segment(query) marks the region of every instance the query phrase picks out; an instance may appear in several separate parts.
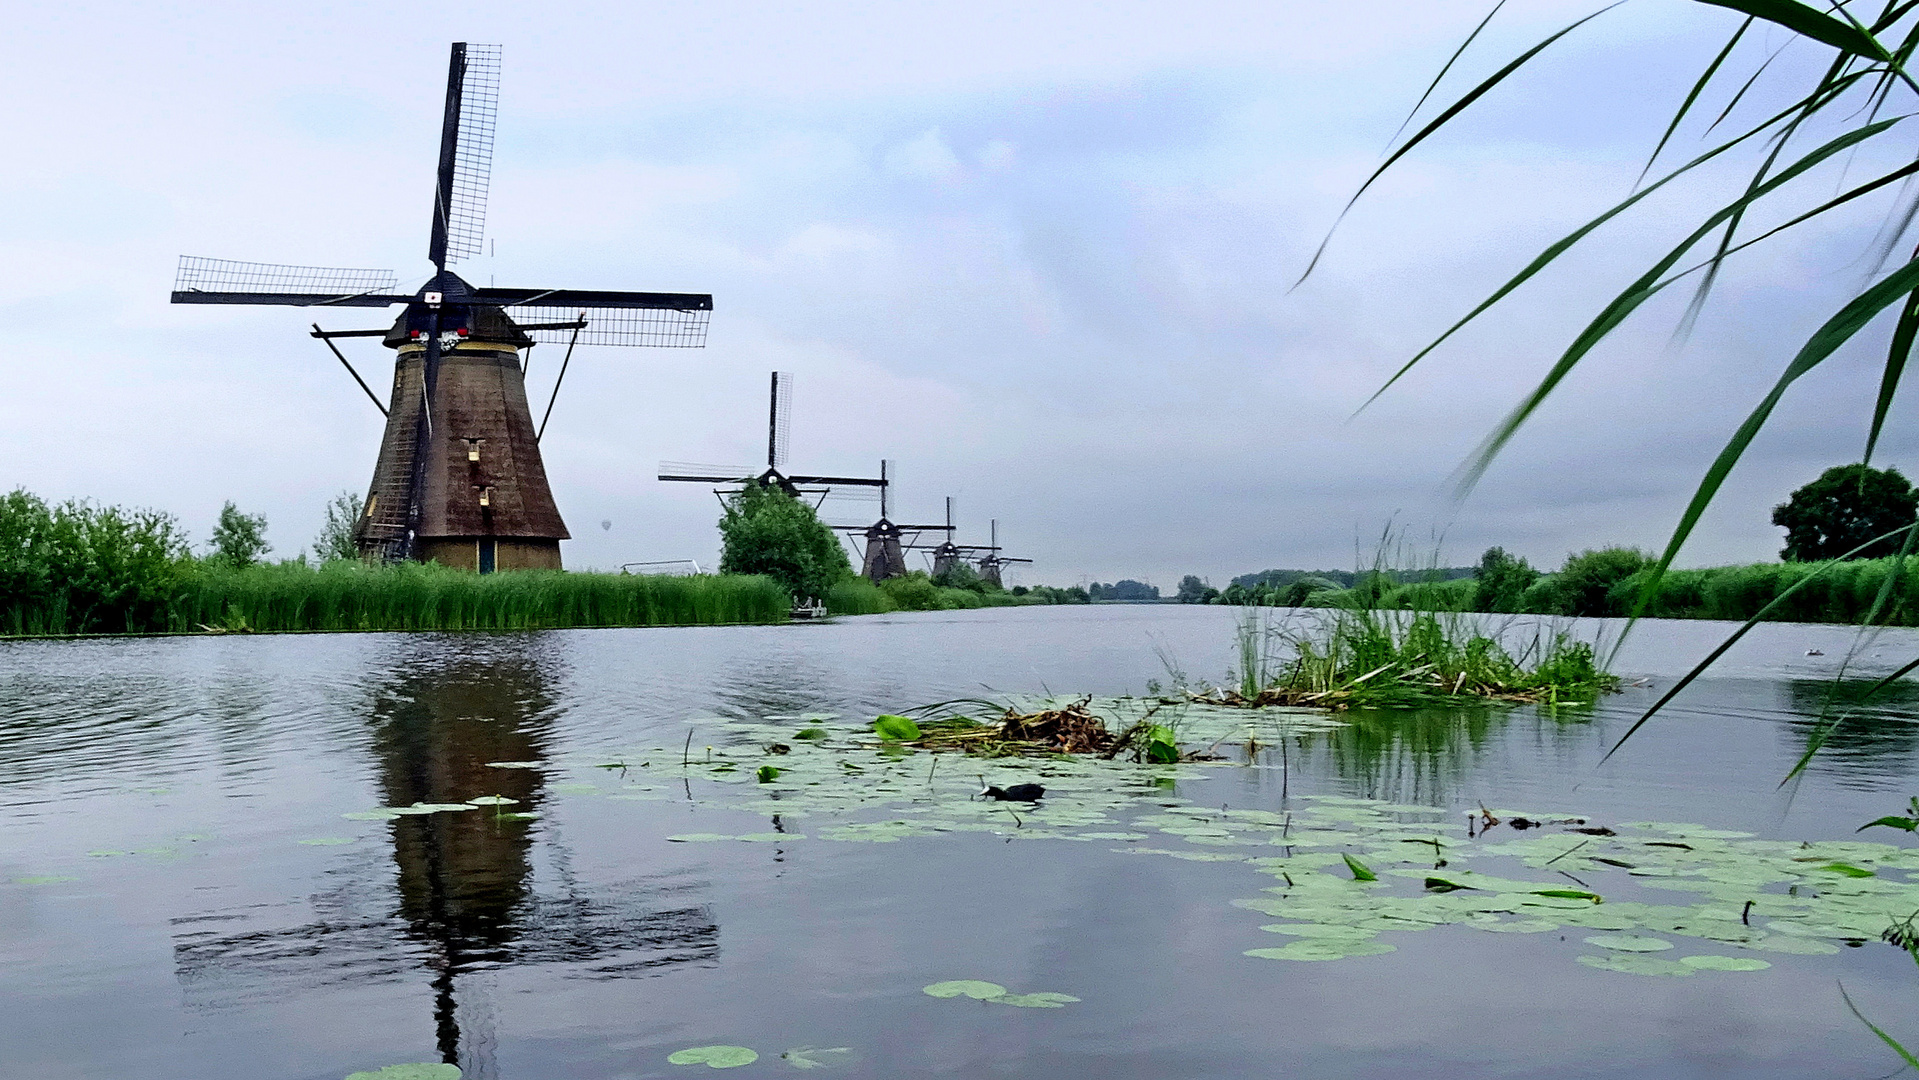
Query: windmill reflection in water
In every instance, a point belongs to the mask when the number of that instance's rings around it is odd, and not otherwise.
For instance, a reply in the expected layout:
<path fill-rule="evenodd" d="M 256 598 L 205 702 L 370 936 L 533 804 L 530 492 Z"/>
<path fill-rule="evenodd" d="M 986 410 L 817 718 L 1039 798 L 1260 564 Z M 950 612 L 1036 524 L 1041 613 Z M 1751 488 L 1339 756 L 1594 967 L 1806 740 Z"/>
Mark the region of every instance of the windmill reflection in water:
<path fill-rule="evenodd" d="M 391 994 L 377 986 L 426 978 L 433 992 L 432 1023 L 439 1055 L 476 1080 L 494 1076 L 489 1003 L 469 977 L 481 972 L 531 965 L 568 965 L 593 978 L 638 978 L 717 959 L 720 929 L 703 897 L 706 883 L 684 874 L 666 873 L 587 887 L 570 873 L 571 851 L 547 821 L 503 821 L 484 809 L 396 817 L 388 823 L 391 865 L 370 852 L 325 875 L 332 886 L 308 898 L 219 909 L 173 920 L 175 971 L 190 1008 L 222 1008 L 352 989 Z M 512 655 L 447 660 L 442 654 L 395 666 L 396 675 L 368 689 L 365 720 L 378 796 L 386 806 L 458 802 L 493 793 L 515 800 L 512 810 L 536 812 L 545 798 L 543 769 L 489 767 L 488 762 L 539 762 L 547 754 L 560 663 L 531 641 Z M 557 878 L 558 888 L 541 889 L 537 877 Z M 339 848 L 333 857 L 352 861 L 354 848 Z"/>

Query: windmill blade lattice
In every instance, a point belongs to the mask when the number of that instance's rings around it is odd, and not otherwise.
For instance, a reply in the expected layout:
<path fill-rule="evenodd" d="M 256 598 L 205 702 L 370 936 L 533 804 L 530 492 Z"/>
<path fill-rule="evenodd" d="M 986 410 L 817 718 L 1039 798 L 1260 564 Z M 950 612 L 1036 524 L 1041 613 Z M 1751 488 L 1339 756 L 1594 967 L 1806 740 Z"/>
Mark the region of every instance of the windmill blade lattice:
<path fill-rule="evenodd" d="M 456 98 L 450 86 L 448 108 L 456 133 L 451 152 L 451 170 L 445 190 L 446 262 L 481 254 L 495 138 L 501 54 L 500 45 L 466 44 L 455 48 L 465 55 Z"/>
<path fill-rule="evenodd" d="M 774 372 L 772 378 L 772 399 L 770 415 L 768 466 L 783 471 L 787 461 L 790 438 L 793 386 L 793 375 L 789 372 Z"/>
<path fill-rule="evenodd" d="M 534 324 L 573 321 L 583 317 L 587 324 L 579 333 L 577 344 L 588 345 L 681 348 L 700 348 L 704 346 L 711 313 L 709 309 L 695 309 L 557 306 L 534 304 L 506 306 L 505 310 L 516 322 Z M 574 341 L 571 329 L 528 329 L 527 334 L 537 342 L 568 344 Z"/>
<path fill-rule="evenodd" d="M 410 298 L 392 293 L 398 286 L 398 277 L 392 270 L 320 267 L 252 262 L 195 256 L 180 256 L 172 298 L 175 303 L 229 303 L 344 304 L 348 306 L 384 306 Z M 234 296 L 274 297 L 278 299 L 239 301 L 225 298 Z"/>

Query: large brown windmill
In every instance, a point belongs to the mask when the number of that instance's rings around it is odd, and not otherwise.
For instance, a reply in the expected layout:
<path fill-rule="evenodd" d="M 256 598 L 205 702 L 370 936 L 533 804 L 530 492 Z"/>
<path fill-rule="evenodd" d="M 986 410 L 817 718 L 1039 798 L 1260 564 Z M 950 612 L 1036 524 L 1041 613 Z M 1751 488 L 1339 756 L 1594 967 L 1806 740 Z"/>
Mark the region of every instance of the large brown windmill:
<path fill-rule="evenodd" d="M 313 327 L 388 418 L 356 541 L 363 558 L 430 560 L 481 571 L 516 568 L 560 568 L 559 542 L 569 536 L 549 487 L 539 447 L 545 420 L 536 428 L 526 393 L 526 351 L 539 340 L 568 343 L 553 391 L 556 395 L 575 344 L 675 347 L 703 347 L 712 305 L 711 295 L 472 286 L 445 268 L 449 262 L 480 253 L 497 109 L 499 46 L 452 45 L 429 246 L 433 272 L 414 293 L 402 293 L 392 271 L 332 269 L 182 257 L 172 301 L 176 303 L 292 305 L 306 307 L 405 307 L 389 329 L 326 331 Z M 377 337 L 397 354 L 389 404 L 383 405 L 332 342 L 341 337 Z"/>

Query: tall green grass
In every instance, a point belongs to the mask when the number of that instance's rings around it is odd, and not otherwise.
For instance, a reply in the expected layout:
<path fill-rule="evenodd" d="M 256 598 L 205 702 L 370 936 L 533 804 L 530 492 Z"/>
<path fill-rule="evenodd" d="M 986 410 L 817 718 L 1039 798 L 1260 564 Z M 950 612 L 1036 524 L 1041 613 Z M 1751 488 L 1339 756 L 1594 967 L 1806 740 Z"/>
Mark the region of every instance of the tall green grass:
<path fill-rule="evenodd" d="M 59 605 L 0 604 L 0 631 L 29 635 L 81 633 L 474 630 L 521 630 L 578 627 L 628 627 L 782 622 L 789 616 L 791 600 L 786 591 L 766 577 L 739 575 L 677 577 L 552 571 L 514 571 L 483 575 L 432 564 L 367 565 L 349 560 L 314 566 L 298 562 L 237 568 L 211 561 L 185 561 L 171 567 L 164 593 L 143 611 L 143 617 L 101 625 L 74 618 Z"/>
<path fill-rule="evenodd" d="M 1408 610 L 1356 603 L 1351 606 L 1301 612 L 1279 621 L 1255 608 L 1244 608 L 1236 630 L 1237 665 L 1231 689 L 1210 695 L 1224 703 L 1248 705 L 1282 704 L 1333 707 L 1413 707 L 1474 699 L 1555 703 L 1586 703 L 1618 687 L 1618 680 L 1603 669 L 1591 644 L 1539 625 L 1523 636 L 1515 626 L 1487 627 L 1482 617 L 1432 608 Z"/>
<path fill-rule="evenodd" d="M 767 577 L 744 575 L 700 575 L 684 577 L 550 571 L 514 571 L 483 575 L 431 564 L 370 565 L 338 561 L 313 568 L 296 563 L 241 569 L 206 567 L 189 576 L 172 604 L 168 630 L 187 631 L 203 628 L 266 631 L 457 630 L 517 630 L 574 627 L 621 627 L 780 622 L 790 615 L 790 595 Z"/>

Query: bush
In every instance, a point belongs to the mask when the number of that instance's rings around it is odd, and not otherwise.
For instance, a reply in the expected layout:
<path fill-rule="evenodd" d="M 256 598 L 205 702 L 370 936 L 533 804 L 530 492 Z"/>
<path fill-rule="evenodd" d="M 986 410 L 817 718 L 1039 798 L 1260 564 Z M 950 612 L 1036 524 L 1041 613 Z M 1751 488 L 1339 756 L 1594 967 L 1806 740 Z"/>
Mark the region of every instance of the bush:
<path fill-rule="evenodd" d="M 722 539 L 721 572 L 727 574 L 760 574 L 772 579 L 797 598 L 825 598 L 837 584 L 854 575 L 844 546 L 830 529 L 821 523 L 812 507 L 776 486 L 750 483 L 728 501 L 719 525 Z"/>
<path fill-rule="evenodd" d="M 99 507 L 78 500 L 52 506 L 22 489 L 0 498 L 0 634 L 59 634 L 136 632 L 164 626 L 166 609 L 180 576 L 192 566 L 185 541 L 172 517 L 155 511 Z"/>
<path fill-rule="evenodd" d="M 1635 549 L 1617 547 L 1586 551 L 1570 556 L 1557 573 L 1541 579 L 1523 593 L 1523 609 L 1531 612 L 1581 617 L 1598 617 L 1628 614 L 1631 607 L 1614 608 L 1611 592 L 1616 585 L 1647 567 L 1653 561 L 1649 555 Z"/>
<path fill-rule="evenodd" d="M 1484 552 L 1472 578 L 1474 585 L 1472 605 L 1476 611 L 1509 613 L 1520 611 L 1525 592 L 1539 580 L 1540 574 L 1523 558 L 1513 557 L 1498 546 Z"/>

